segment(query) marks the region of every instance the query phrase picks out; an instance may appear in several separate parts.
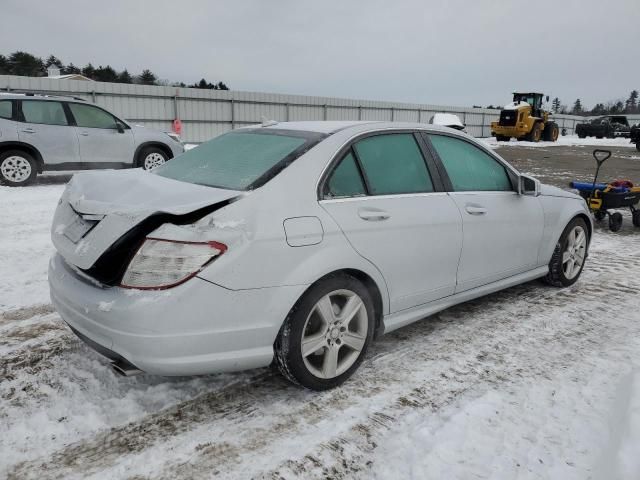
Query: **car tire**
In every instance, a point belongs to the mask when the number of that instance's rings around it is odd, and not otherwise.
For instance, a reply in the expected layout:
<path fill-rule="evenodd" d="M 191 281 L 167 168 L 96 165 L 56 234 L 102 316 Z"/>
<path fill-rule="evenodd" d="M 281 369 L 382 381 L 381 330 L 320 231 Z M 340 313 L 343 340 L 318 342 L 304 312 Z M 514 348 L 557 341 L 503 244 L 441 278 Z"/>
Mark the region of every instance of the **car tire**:
<path fill-rule="evenodd" d="M 636 150 L 640 151 L 640 141 L 637 141 L 636 144 Z"/>
<path fill-rule="evenodd" d="M 143 168 L 145 170 L 151 170 L 165 163 L 170 159 L 165 152 L 161 149 L 157 147 L 147 147 L 141 150 L 138 156 L 137 167 Z"/>
<path fill-rule="evenodd" d="M 360 281 L 349 275 L 341 273 L 327 276 L 309 288 L 292 309 L 286 319 L 274 344 L 274 355 L 275 363 L 282 375 L 293 383 L 312 390 L 320 391 L 337 387 L 349 378 L 359 366 L 373 337 L 375 325 L 373 301 L 370 292 Z"/>
<path fill-rule="evenodd" d="M 16 187 L 29 185 L 34 182 L 37 176 L 37 164 L 32 155 L 20 150 L 10 150 L 0 154 L 0 182 L 4 185 Z"/>
<path fill-rule="evenodd" d="M 576 217 L 566 226 L 554 250 L 549 266 L 549 272 L 544 279 L 548 284 L 558 287 L 567 287 L 575 283 L 581 275 L 588 254 L 589 238 L 589 231 L 585 222 L 581 217 Z M 584 236 L 581 241 L 579 235 L 580 231 Z M 581 262 L 576 266 L 577 261 Z"/>
<path fill-rule="evenodd" d="M 632 213 L 632 222 L 635 227 L 640 227 L 640 210 L 634 210 Z"/>
<path fill-rule="evenodd" d="M 621 213 L 620 212 L 616 212 L 609 215 L 609 227 L 610 231 L 615 232 L 617 232 L 621 230 L 623 222 L 623 218 Z"/>
<path fill-rule="evenodd" d="M 501 135 L 495 135 L 496 141 L 503 141 L 508 142 L 510 141 L 510 137 Z"/>
<path fill-rule="evenodd" d="M 578 137 L 581 139 L 587 138 L 586 137 L 587 135 L 583 133 L 578 133 Z"/>

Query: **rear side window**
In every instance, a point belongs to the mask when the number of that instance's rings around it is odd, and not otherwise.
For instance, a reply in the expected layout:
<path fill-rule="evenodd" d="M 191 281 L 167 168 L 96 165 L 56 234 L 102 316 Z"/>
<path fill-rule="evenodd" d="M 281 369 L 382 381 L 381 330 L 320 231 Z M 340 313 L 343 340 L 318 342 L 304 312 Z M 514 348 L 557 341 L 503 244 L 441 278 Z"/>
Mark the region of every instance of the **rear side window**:
<path fill-rule="evenodd" d="M 0 102 L 0 118 L 9 119 L 13 118 L 12 117 L 12 102 L 9 100 L 3 100 L 1 101 Z"/>
<path fill-rule="evenodd" d="M 177 158 L 155 169 L 152 173 L 190 183 L 235 190 L 248 190 L 262 177 L 274 174 L 299 155 L 311 143 L 311 139 L 266 131 L 259 132 L 229 132 L 188 151 Z"/>
<path fill-rule="evenodd" d="M 348 197 L 366 195 L 366 190 L 360 173 L 354 157 L 352 153 L 348 153 L 340 162 L 325 185 L 325 198 Z"/>
<path fill-rule="evenodd" d="M 110 114 L 96 107 L 88 105 L 69 103 L 69 107 L 72 113 L 78 127 L 90 128 L 113 129 L 117 127 L 115 118 Z"/>
<path fill-rule="evenodd" d="M 366 178 L 371 195 L 377 195 L 411 193 L 434 192 L 433 184 L 424 159 L 412 133 L 403 134 L 386 134 L 369 137 L 357 142 L 354 147 Z"/>
<path fill-rule="evenodd" d="M 27 101 L 22 101 L 22 111 L 25 122 L 33 123 L 55 125 L 68 125 L 67 119 L 61 102 L 29 100 Z"/>
<path fill-rule="evenodd" d="M 477 147 L 465 141 L 447 136 L 439 135 L 428 135 L 443 164 L 455 191 L 512 191 L 513 188 L 505 167 L 495 159 Z"/>

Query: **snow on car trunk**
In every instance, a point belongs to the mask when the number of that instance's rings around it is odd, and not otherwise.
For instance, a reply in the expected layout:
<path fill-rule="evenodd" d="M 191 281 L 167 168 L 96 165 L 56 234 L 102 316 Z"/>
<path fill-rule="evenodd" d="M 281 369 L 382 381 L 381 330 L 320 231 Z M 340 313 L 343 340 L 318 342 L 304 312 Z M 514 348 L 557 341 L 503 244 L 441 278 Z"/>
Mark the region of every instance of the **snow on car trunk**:
<path fill-rule="evenodd" d="M 89 269 L 102 254 L 127 232 L 143 221 L 156 214 L 165 214 L 169 216 L 181 216 L 229 200 L 239 195 L 238 191 L 208 187 L 174 180 L 137 169 L 82 173 L 75 175 L 62 196 L 54 217 L 51 234 L 53 243 L 57 251 L 70 263 L 81 269 Z"/>

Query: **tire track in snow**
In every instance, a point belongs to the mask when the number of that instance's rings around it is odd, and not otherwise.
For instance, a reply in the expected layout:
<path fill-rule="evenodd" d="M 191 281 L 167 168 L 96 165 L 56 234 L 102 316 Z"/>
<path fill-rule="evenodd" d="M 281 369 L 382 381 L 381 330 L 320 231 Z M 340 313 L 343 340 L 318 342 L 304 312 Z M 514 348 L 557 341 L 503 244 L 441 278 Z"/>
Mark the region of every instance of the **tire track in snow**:
<path fill-rule="evenodd" d="M 10 475 L 16 479 L 46 473 L 45 478 L 60 478 L 75 474 L 82 476 L 114 467 L 121 463 L 137 464 L 136 459 L 150 451 L 168 449 L 187 454 L 187 461 L 176 466 L 170 459 L 165 466 L 164 476 L 177 478 L 205 472 L 217 471 L 227 474 L 238 470 L 237 457 L 248 451 L 257 453 L 269 448 L 284 435 L 298 435 L 304 427 L 330 420 L 351 404 L 381 398 L 388 406 L 369 416 L 354 420 L 347 434 L 323 440 L 317 451 L 311 448 L 307 458 L 283 464 L 273 470 L 273 476 L 285 471 L 294 474 L 302 468 L 314 468 L 334 462 L 335 473 L 346 474 L 354 465 L 348 460 L 368 452 L 366 438 L 372 438 L 405 411 L 416 408 L 438 408 L 480 382 L 503 382 L 522 374 L 523 368 L 515 354 L 509 350 L 509 344 L 520 345 L 554 325 L 554 318 L 540 318 L 533 326 L 525 323 L 532 315 L 531 304 L 547 307 L 562 307 L 552 311 L 554 317 L 570 316 L 574 308 L 568 301 L 582 301 L 581 305 L 597 311 L 605 298 L 624 299 L 630 289 L 639 289 L 640 285 L 632 276 L 627 283 L 615 282 L 603 287 L 594 283 L 601 274 L 614 274 L 620 268 L 640 270 L 640 260 L 607 250 L 594 252 L 581 283 L 569 289 L 559 290 L 531 285 L 521 286 L 453 308 L 427 322 L 418 323 L 385 337 L 374 346 L 360 373 L 341 389 L 321 394 L 314 394 L 291 387 L 269 373 L 263 373 L 246 383 L 200 396 L 127 425 L 98 433 L 94 437 L 62 449 L 49 458 L 17 465 Z M 607 338 L 607 330 L 594 321 L 579 319 L 569 332 L 559 327 L 547 341 L 566 343 L 567 338 L 598 344 Z M 229 436 L 215 428 L 218 423 L 247 432 Z M 426 380 L 411 375 L 414 366 L 427 363 Z M 209 436 L 201 435 L 191 442 L 187 438 L 192 431 L 205 428 L 212 430 Z M 250 425 L 273 416 L 272 422 L 253 433 Z M 490 367 L 504 363 L 506 357 L 513 367 L 492 373 Z M 530 362 L 529 374 L 543 375 L 549 364 L 540 369 Z M 280 404 L 286 406 L 280 420 L 270 412 Z M 397 387 L 412 385 L 416 385 L 398 395 Z M 546 347 L 541 340 L 538 349 Z M 576 343 L 567 342 L 573 350 Z M 326 460 L 327 451 L 334 452 Z M 511 310 L 505 319 L 504 310 Z"/>

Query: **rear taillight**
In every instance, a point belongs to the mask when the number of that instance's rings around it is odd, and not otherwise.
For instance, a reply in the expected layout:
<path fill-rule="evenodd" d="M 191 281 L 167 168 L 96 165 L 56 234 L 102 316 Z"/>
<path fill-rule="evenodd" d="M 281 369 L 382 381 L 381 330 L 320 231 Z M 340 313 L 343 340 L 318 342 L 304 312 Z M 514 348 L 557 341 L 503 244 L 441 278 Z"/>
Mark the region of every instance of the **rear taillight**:
<path fill-rule="evenodd" d="M 207 264 L 227 250 L 227 246 L 218 242 L 192 242 L 169 240 L 148 237 L 132 259 L 121 282 L 121 287 L 140 289 L 164 289 L 173 287 L 182 283 L 196 275 Z"/>

